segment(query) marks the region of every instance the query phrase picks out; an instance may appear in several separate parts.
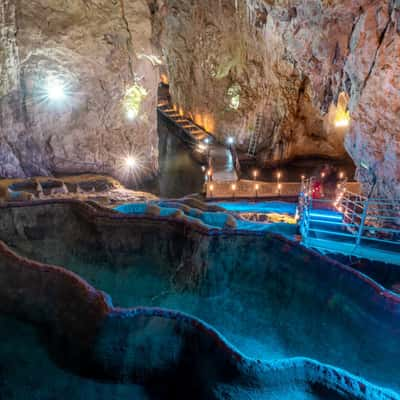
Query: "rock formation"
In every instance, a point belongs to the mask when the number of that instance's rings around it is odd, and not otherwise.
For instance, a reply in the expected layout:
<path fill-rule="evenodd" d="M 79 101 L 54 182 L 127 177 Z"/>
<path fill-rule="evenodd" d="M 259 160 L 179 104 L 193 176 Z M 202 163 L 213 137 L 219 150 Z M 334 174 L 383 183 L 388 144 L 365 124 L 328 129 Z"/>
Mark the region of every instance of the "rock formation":
<path fill-rule="evenodd" d="M 239 148 L 247 148 L 258 114 L 262 126 L 257 159 L 261 164 L 304 156 L 317 155 L 341 157 L 349 153 L 358 167 L 357 178 L 363 183 L 365 192 L 397 199 L 400 195 L 399 145 L 400 83 L 400 2 L 396 0 L 133 0 L 87 2 L 75 0 L 67 5 L 55 0 L 4 0 L 1 5 L 0 96 L 0 176 L 21 176 L 64 172 L 105 171 L 120 177 L 125 173 L 120 158 L 129 151 L 141 155 L 148 175 L 157 170 L 157 137 L 155 133 L 156 88 L 159 74 L 157 50 L 163 54 L 170 81 L 173 100 L 180 109 L 221 139 L 235 134 Z M 49 78 L 59 80 L 65 87 L 68 99 L 62 104 L 48 100 L 45 89 Z"/>
<path fill-rule="evenodd" d="M 264 116 L 259 152 L 259 162 L 289 159 L 298 155 L 305 156 L 314 154 L 339 157 L 348 152 L 358 167 L 357 177 L 364 185 L 365 192 L 394 198 L 400 195 L 399 131 L 398 122 L 400 98 L 400 72 L 399 49 L 400 44 L 399 25 L 400 5 L 398 1 L 348 0 L 343 1 L 301 0 L 280 1 L 244 0 L 198 1 L 169 0 L 164 2 L 164 16 L 161 20 L 160 41 L 167 63 L 174 102 L 193 117 L 198 123 L 221 137 L 234 134 L 240 147 L 246 149 L 255 124 L 257 112 Z"/>
<path fill-rule="evenodd" d="M 91 2 L 76 0 L 67 3 L 55 0 L 23 0 L 18 2 L 6 0 L 0 6 L 1 27 L 0 44 L 0 176 L 20 177 L 68 172 L 112 172 L 115 176 L 124 177 L 123 157 L 131 153 L 142 159 L 148 175 L 157 170 L 157 137 L 156 133 L 155 96 L 158 79 L 158 59 L 151 44 L 152 29 L 149 8 L 145 0 Z M 63 88 L 62 99 L 52 98 L 49 89 L 52 81 Z"/>

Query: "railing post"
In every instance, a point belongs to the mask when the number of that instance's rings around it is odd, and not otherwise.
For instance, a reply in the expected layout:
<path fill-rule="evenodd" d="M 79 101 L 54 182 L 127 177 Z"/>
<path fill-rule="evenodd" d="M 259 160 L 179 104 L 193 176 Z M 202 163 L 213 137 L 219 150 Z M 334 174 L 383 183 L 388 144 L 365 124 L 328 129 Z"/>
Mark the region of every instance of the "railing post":
<path fill-rule="evenodd" d="M 368 209 L 369 204 L 369 200 L 367 199 L 365 202 L 363 210 L 358 233 L 356 242 L 356 246 L 359 246 L 361 241 L 363 231 Z"/>

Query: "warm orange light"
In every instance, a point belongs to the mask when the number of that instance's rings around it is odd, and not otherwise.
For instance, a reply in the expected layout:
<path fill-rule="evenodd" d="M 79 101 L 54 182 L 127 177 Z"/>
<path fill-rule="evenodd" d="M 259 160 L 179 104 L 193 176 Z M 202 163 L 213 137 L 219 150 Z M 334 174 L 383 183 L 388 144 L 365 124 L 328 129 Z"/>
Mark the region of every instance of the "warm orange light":
<path fill-rule="evenodd" d="M 197 113 L 194 116 L 194 121 L 197 125 L 202 126 L 203 126 L 203 119 L 201 114 Z"/>
<path fill-rule="evenodd" d="M 214 119 L 211 114 L 205 114 L 203 120 L 204 126 L 203 124 L 204 129 L 208 132 L 214 132 L 215 128 L 215 123 Z"/>
<path fill-rule="evenodd" d="M 169 80 L 166 74 L 161 74 L 160 79 L 160 80 L 164 85 L 168 85 L 169 84 Z"/>
<path fill-rule="evenodd" d="M 350 124 L 350 114 L 347 110 L 348 101 L 348 97 L 343 91 L 339 96 L 336 109 L 334 120 L 335 127 L 340 128 L 345 128 L 349 126 Z"/>
<path fill-rule="evenodd" d="M 236 184 L 232 184 L 231 187 L 232 191 L 235 191 L 236 189 Z"/>
<path fill-rule="evenodd" d="M 178 110 L 178 108 L 176 104 L 173 105 L 173 109 L 176 113 Z"/>
<path fill-rule="evenodd" d="M 254 178 L 256 178 L 258 175 L 258 170 L 254 170 L 253 173 Z"/>
<path fill-rule="evenodd" d="M 278 172 L 277 173 L 277 179 L 280 179 L 281 177 L 282 176 L 280 171 Z"/>
<path fill-rule="evenodd" d="M 211 185 L 209 187 L 210 191 L 213 191 L 214 187 L 215 186 Z"/>
<path fill-rule="evenodd" d="M 259 189 L 259 184 L 256 184 L 255 186 L 255 190 L 258 191 Z"/>
<path fill-rule="evenodd" d="M 207 175 L 210 176 L 212 175 L 212 171 L 210 168 L 207 172 Z"/>
<path fill-rule="evenodd" d="M 282 188 L 282 184 L 278 184 L 278 189 L 280 190 Z"/>
<path fill-rule="evenodd" d="M 184 111 L 182 107 L 180 105 L 179 110 L 179 114 L 182 118 L 184 115 Z"/>

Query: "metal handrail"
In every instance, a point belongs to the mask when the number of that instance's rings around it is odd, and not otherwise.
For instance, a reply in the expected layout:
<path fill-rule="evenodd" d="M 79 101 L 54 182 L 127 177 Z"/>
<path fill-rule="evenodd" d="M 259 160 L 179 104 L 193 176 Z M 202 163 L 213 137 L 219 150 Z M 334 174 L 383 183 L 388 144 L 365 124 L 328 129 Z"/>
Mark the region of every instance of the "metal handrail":
<path fill-rule="evenodd" d="M 364 196 L 350 192 L 345 189 L 346 182 L 342 182 L 338 187 L 337 195 L 335 200 L 327 199 L 312 199 L 314 178 L 302 181 L 302 188 L 299 198 L 298 215 L 303 244 L 308 246 L 310 237 L 318 234 L 327 235 L 330 240 L 338 240 L 342 238 L 353 243 L 353 253 L 361 246 L 380 249 L 379 245 L 389 245 L 391 251 L 400 252 L 400 212 L 400 202 L 384 199 L 380 200 L 375 198 L 370 199 Z M 331 221 L 317 212 L 323 210 L 337 211 L 339 214 Z"/>

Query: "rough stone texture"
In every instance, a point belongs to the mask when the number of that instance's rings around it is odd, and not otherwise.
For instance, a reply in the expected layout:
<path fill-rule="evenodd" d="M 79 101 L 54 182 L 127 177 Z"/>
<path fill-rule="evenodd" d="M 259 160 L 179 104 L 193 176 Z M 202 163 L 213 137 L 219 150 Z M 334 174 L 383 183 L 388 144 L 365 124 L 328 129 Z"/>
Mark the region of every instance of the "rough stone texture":
<path fill-rule="evenodd" d="M 146 176 L 157 169 L 157 138 L 155 132 L 155 104 L 157 76 L 154 44 L 165 56 L 174 101 L 200 124 L 220 137 L 235 134 L 239 145 L 246 149 L 250 134 L 254 129 L 257 112 L 264 115 L 263 133 L 259 147 L 259 162 L 264 163 L 315 154 L 341 158 L 345 153 L 344 145 L 358 167 L 357 177 L 363 183 L 365 192 L 394 199 L 400 196 L 399 130 L 398 119 L 400 108 L 400 33 L 400 5 L 398 0 L 198 0 L 73 1 L 68 3 L 56 0 L 4 0 L 1 5 L 0 64 L 0 176 L 20 176 L 58 172 L 98 171 L 103 169 L 121 177 L 124 168 L 117 162 L 129 151 L 142 153 Z M 134 82 L 135 76 L 149 93 L 144 101 L 141 116 L 131 123 L 126 120 L 121 104 L 126 88 Z M 66 82 L 71 93 L 70 101 L 61 108 L 42 100 L 40 90 L 49 72 L 55 73 Z M 344 105 L 349 107 L 352 122 L 349 129 L 335 127 L 336 106 L 340 93 L 345 93 Z M 235 91 L 240 94 L 240 104 L 237 110 L 229 106 Z"/>
<path fill-rule="evenodd" d="M 317 335 L 326 350 L 335 350 L 335 345 L 346 346 L 351 337 L 356 343 L 350 352 L 338 357 L 351 356 L 356 350 L 363 354 L 378 351 L 382 365 L 374 367 L 374 373 L 386 367 L 393 381 L 393 364 L 388 363 L 389 358 L 398 359 L 399 297 L 351 269 L 322 257 L 280 237 L 239 232 L 228 236 L 226 231 L 219 234 L 185 222 L 156 217 L 133 218 L 119 215 L 108 210 L 71 201 L 50 201 L 34 205 L 15 207 L 0 207 L 0 239 L 6 239 L 9 245 L 38 259 L 57 260 L 66 266 L 78 260 L 91 260 L 95 267 L 103 258 L 108 260 L 110 270 L 131 268 L 142 257 L 148 257 L 148 268 L 155 267 L 172 274 L 177 271 L 176 282 L 183 290 L 189 283 L 203 296 L 217 296 L 231 287 L 249 284 L 253 294 L 265 298 L 265 285 L 275 289 L 281 305 L 293 298 L 311 296 L 317 312 L 337 315 L 348 340 L 339 340 L 332 324 L 326 329 L 320 320 L 306 328 L 307 335 Z M 275 392 L 292 390 L 299 385 L 299 391 L 316 393 L 315 398 L 327 398 L 323 392 L 332 390 L 332 398 L 383 399 L 397 399 L 396 393 L 375 386 L 342 370 L 304 358 L 285 359 L 277 361 L 261 361 L 244 356 L 212 327 L 194 317 L 175 311 L 157 308 L 139 307 L 126 309 L 113 306 L 109 298 L 72 273 L 60 268 L 20 258 L 0 241 L 0 310 L 48 328 L 63 339 L 54 350 L 72 358 L 67 368 L 77 367 L 89 377 L 103 376 L 112 381 L 140 383 L 154 391 L 162 390 L 163 398 L 185 398 L 208 399 L 279 397 Z M 265 263 L 255 263 L 261 253 Z M 297 325 L 294 334 L 297 339 L 301 333 Z M 41 245 L 52 251 L 41 252 Z M 71 248 L 76 258 L 71 260 Z M 180 260 L 183 264 L 175 271 Z"/>
<path fill-rule="evenodd" d="M 266 118 L 260 147 L 260 161 L 284 160 L 299 155 L 317 154 L 337 157 L 344 155 L 344 145 L 358 167 L 357 177 L 364 185 L 365 192 L 397 199 L 400 195 L 399 131 L 398 120 L 400 109 L 400 41 L 399 28 L 400 3 L 392 0 L 335 0 L 331 1 L 313 0 L 249 0 L 193 1 L 167 0 L 162 9 L 164 17 L 160 19 L 161 42 L 168 66 L 174 101 L 204 126 L 221 137 L 235 133 L 239 144 L 245 149 L 254 126 L 256 112 L 263 112 Z M 351 116 L 350 129 L 335 127 L 336 107 L 340 93 L 344 93 Z M 235 84 L 241 85 L 239 110 L 230 109 L 228 89 Z"/>
<path fill-rule="evenodd" d="M 0 6 L 0 176 L 18 177 L 88 171 L 108 171 L 119 177 L 126 178 L 120 159 L 130 152 L 141 155 L 149 175 L 157 169 L 157 145 L 155 105 L 155 95 L 158 79 L 158 69 L 151 57 L 154 51 L 151 41 L 152 32 L 150 10 L 145 0 L 93 1 L 75 0 L 67 2 L 56 0 L 3 0 Z M 128 121 L 123 108 L 123 101 L 126 90 L 136 81 L 149 92 L 135 121 Z M 59 103 L 46 100 L 44 88 L 49 75 L 56 76 L 65 86 L 69 97 L 64 101 Z"/>
<path fill-rule="evenodd" d="M 289 51 L 284 32 L 279 31 L 275 21 L 267 13 L 254 15 L 248 11 L 245 0 L 236 3 L 232 0 L 214 1 L 193 1 L 171 0 L 167 2 L 168 12 L 162 23 L 161 45 L 168 66 L 172 95 L 175 103 L 193 116 L 198 123 L 222 138 L 234 134 L 239 145 L 246 149 L 250 134 L 255 129 L 256 113 L 264 113 L 263 135 L 259 148 L 263 150 L 260 161 L 286 160 L 299 155 L 305 156 L 315 154 L 337 157 L 344 156 L 343 131 L 333 130 L 332 115 L 324 117 L 312 102 L 313 93 L 311 83 L 306 74 L 299 68 L 298 63 Z M 236 85 L 240 86 L 240 104 L 237 110 L 231 109 L 229 89 Z"/>

